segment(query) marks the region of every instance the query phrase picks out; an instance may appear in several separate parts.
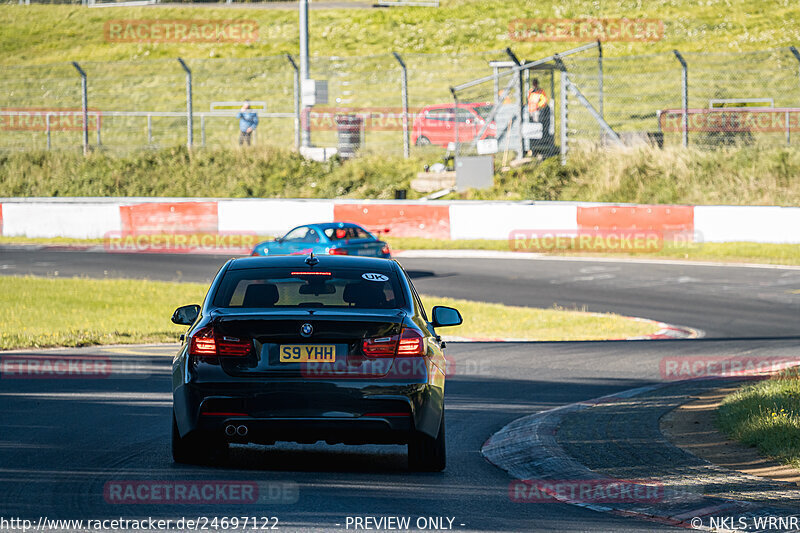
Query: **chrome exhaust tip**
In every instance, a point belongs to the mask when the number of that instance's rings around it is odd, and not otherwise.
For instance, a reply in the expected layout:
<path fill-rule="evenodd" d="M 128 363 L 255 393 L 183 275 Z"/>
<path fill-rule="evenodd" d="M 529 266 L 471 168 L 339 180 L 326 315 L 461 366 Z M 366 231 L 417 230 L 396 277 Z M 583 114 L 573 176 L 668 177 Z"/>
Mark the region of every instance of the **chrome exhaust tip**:
<path fill-rule="evenodd" d="M 247 426 L 243 425 L 241 425 L 236 428 L 236 434 L 242 437 L 246 436 L 248 434 L 248 430 Z"/>
<path fill-rule="evenodd" d="M 230 437 L 235 435 L 237 431 L 236 427 L 234 425 L 230 424 L 225 427 L 225 434 Z"/>

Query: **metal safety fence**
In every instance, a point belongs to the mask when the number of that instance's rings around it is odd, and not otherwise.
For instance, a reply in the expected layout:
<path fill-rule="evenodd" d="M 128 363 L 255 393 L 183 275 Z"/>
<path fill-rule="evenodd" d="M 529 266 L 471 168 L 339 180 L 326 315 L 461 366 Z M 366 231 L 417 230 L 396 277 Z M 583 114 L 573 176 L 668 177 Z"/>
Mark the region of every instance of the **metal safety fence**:
<path fill-rule="evenodd" d="M 173 59 L 147 60 L 1 67 L 0 86 L 0 150 L 81 148 L 82 142 L 84 93 L 80 71 L 85 72 L 88 150 L 126 150 L 190 143 L 194 146 L 226 146 L 238 143 L 238 123 L 235 110 L 220 112 L 211 108 L 215 102 L 264 101 L 266 109 L 257 110 L 260 122 L 256 130 L 259 144 L 293 148 L 300 142 L 299 129 L 307 124 L 315 146 L 338 146 L 337 117 L 357 117 L 361 120 L 360 151 L 403 155 L 414 150 L 413 120 L 423 106 L 449 101 L 449 85 L 482 71 L 502 50 L 469 54 L 386 54 L 372 56 L 311 58 L 310 71 L 315 78 L 328 81 L 328 102 L 316 104 L 308 115 L 302 115 L 300 90 L 295 58 L 286 55 L 244 59 L 186 59 L 184 65 Z"/>
<path fill-rule="evenodd" d="M 263 102 L 255 143 L 293 149 L 300 143 L 300 128 L 308 127 L 313 145 L 333 148 L 342 143 L 343 128 L 358 151 L 400 155 L 438 153 L 451 149 L 478 151 L 477 140 L 485 140 L 480 150 L 492 149 L 510 159 L 531 152 L 566 157 L 571 148 L 642 144 L 712 147 L 736 144 L 795 144 L 800 125 L 800 55 L 794 48 L 732 53 L 675 52 L 617 57 L 610 46 L 590 43 L 537 59 L 524 61 L 505 49 L 465 54 L 384 54 L 354 57 L 311 57 L 310 76 L 327 82 L 327 103 L 316 103 L 308 114 L 302 114 L 299 78 L 294 58 L 285 55 L 243 59 L 217 58 L 185 60 L 166 59 L 0 67 L 0 150 L 74 149 L 122 151 L 186 144 L 194 146 L 232 146 L 238 144 L 239 128 L 235 109 L 217 110 L 212 103 L 248 100 Z M 533 110 L 530 99 L 535 80 L 539 91 L 541 107 Z"/>

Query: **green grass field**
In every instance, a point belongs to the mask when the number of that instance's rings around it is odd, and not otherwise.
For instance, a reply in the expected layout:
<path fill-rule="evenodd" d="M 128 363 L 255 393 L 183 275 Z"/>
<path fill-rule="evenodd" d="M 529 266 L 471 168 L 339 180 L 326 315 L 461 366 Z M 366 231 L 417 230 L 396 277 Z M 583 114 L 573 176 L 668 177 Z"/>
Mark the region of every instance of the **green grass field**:
<path fill-rule="evenodd" d="M 682 50 L 692 65 L 690 96 L 693 106 L 706 107 L 710 97 L 773 96 L 777 105 L 794 105 L 797 99 L 796 62 L 788 51 L 752 53 L 797 44 L 800 30 L 792 21 L 800 18 L 800 6 L 785 2 L 709 1 L 700 5 L 689 0 L 661 1 L 632 5 L 621 0 L 599 3 L 587 0 L 533 2 L 490 0 L 444 0 L 439 8 L 341 9 L 313 9 L 310 16 L 311 75 L 329 81 L 330 106 L 400 107 L 400 69 L 390 52 L 400 52 L 409 66 L 409 103 L 412 108 L 451 100 L 450 86 L 491 73 L 487 61 L 507 58 L 503 51 L 509 45 L 520 58 L 532 60 L 574 47 L 579 42 L 521 42 L 510 39 L 509 22 L 522 18 L 603 18 L 656 19 L 664 22 L 664 38 L 654 42 L 605 42 L 604 49 L 606 76 L 605 117 L 617 131 L 655 131 L 655 110 L 680 106 L 680 70 L 671 50 Z M 259 99 L 269 101 L 268 111 L 291 112 L 293 71 L 283 55 L 299 53 L 297 14 L 294 9 L 264 9 L 259 7 L 163 6 L 96 9 L 59 5 L 3 6 L 0 15 L 0 63 L 6 67 L 0 83 L 0 106 L 74 108 L 80 105 L 79 81 L 70 61 L 79 61 L 89 76 L 89 106 L 104 111 L 181 111 L 185 109 L 184 74 L 175 58 L 184 57 L 194 71 L 194 111 L 208 111 L 211 101 Z M 123 43 L 106 40 L 104 24 L 115 19 L 252 20 L 259 25 L 259 39 L 251 43 Z M 147 141 L 145 118 L 103 116 L 103 145 L 114 150 L 170 146 L 184 142 L 184 122 L 178 117 L 152 119 L 153 138 Z M 578 83 L 589 99 L 597 106 L 595 51 L 567 60 L 572 80 Z M 290 148 L 294 136 L 291 117 L 264 120 L 262 142 Z M 232 145 L 237 134 L 233 119 L 208 119 L 207 143 L 216 146 Z M 366 135 L 366 151 L 400 154 L 400 132 L 372 131 Z M 596 141 L 599 131 L 587 113 L 573 102 L 570 128 L 576 139 Z M 46 145 L 42 132 L 0 131 L 0 145 L 21 149 Z M 54 133 L 53 147 L 72 150 L 80 141 L 78 131 Z M 493 97 L 491 83 L 460 99 L 487 100 Z M 334 145 L 335 132 L 316 130 L 313 139 L 320 145 Z M 667 134 L 668 145 L 679 141 L 678 134 Z M 745 55 L 726 57 L 712 54 L 741 52 Z M 771 135 L 768 142 L 783 142 L 780 134 Z M 199 120 L 194 138 L 201 139 Z"/>
<path fill-rule="evenodd" d="M 649 43 L 614 43 L 608 45 L 608 56 L 670 51 L 674 48 L 690 51 L 727 51 L 750 50 L 792 45 L 800 41 L 800 28 L 793 22 L 800 18 L 800 5 L 774 0 L 754 3 L 743 0 L 713 0 L 699 4 L 690 0 L 658 1 L 634 4 L 621 0 L 599 3 L 589 0 L 547 1 L 539 2 L 492 0 L 441 0 L 439 8 L 402 7 L 387 9 L 314 9 L 310 16 L 310 49 L 313 56 L 350 56 L 388 53 L 387 44 L 400 53 L 455 53 L 501 49 L 512 44 L 520 57 L 543 56 L 562 48 L 563 43 L 539 43 L 513 42 L 509 39 L 509 21 L 521 18 L 598 18 L 661 19 L 664 24 L 664 39 Z M 79 6 L 45 5 L 18 6 L 5 4 L 0 14 L 0 60 L 4 65 L 43 64 L 75 60 L 97 61 L 174 58 L 242 57 L 248 58 L 298 52 L 297 13 L 295 9 L 226 8 L 222 7 L 119 7 L 111 9 L 87 9 Z M 222 19 L 255 20 L 259 25 L 259 39 L 251 44 L 164 44 L 110 43 L 104 40 L 103 25 L 108 19 Z"/>
<path fill-rule="evenodd" d="M 0 349 L 125 343 L 174 342 L 186 328 L 173 325 L 170 320 L 173 310 L 181 304 L 201 303 L 208 286 L 194 283 L 176 283 L 134 280 L 95 280 L 74 278 L 66 279 L 0 276 L 0 305 L 4 310 L 0 320 Z M 602 315 L 557 309 L 536 309 L 424 296 L 425 306 L 450 305 L 461 309 L 465 320 L 463 325 L 442 331 L 446 335 L 487 338 L 508 337 L 535 340 L 587 340 L 620 338 L 654 333 L 657 328 L 653 323 L 636 321 L 610 314 Z"/>
<path fill-rule="evenodd" d="M 243 154 L 224 149 L 236 144 L 237 124 L 230 116 L 194 120 L 194 143 L 201 144 L 204 130 L 208 148 L 195 151 L 195 159 L 177 147 L 186 142 L 185 117 L 152 117 L 150 139 L 145 117 L 110 117 L 108 111 L 185 111 L 184 73 L 175 58 L 184 57 L 193 71 L 194 112 L 208 111 L 211 101 L 251 99 L 267 101 L 269 112 L 292 112 L 293 71 L 283 53 L 298 54 L 297 11 L 259 7 L 183 6 L 88 8 L 62 5 L 4 5 L 0 12 L 0 108 L 79 108 L 80 81 L 70 61 L 78 60 L 88 74 L 89 108 L 102 110 L 100 154 L 84 161 L 80 156 L 80 131 L 53 131 L 51 141 L 59 156 L 45 156 L 45 133 L 0 126 L 0 150 L 34 153 L 0 158 L 0 195 L 146 195 L 350 197 L 383 198 L 406 186 L 416 171 L 441 158 L 441 149 L 412 147 L 412 159 L 403 160 L 400 130 L 365 132 L 364 161 L 333 170 L 286 155 L 294 142 L 293 118 L 263 118 L 258 131 L 258 147 Z M 664 22 L 664 38 L 654 42 L 605 42 L 605 119 L 619 132 L 652 132 L 657 129 L 656 110 L 680 106 L 680 68 L 671 51 L 681 49 L 690 64 L 690 107 L 707 107 L 709 97 L 771 97 L 777 105 L 795 105 L 800 97 L 797 62 L 786 47 L 800 41 L 800 5 L 783 2 L 710 1 L 699 5 L 689 0 L 661 1 L 635 5 L 620 1 L 600 4 L 586 0 L 555 2 L 444 0 L 439 8 L 317 9 L 311 10 L 311 75 L 329 81 L 330 108 L 354 106 L 400 109 L 400 68 L 390 52 L 399 51 L 408 65 L 410 108 L 452 100 L 449 86 L 491 73 L 487 61 L 507 58 L 502 49 L 510 45 L 519 57 L 532 60 L 575 46 L 577 42 L 522 42 L 509 40 L 509 22 L 521 18 L 606 18 L 657 19 Z M 567 168 L 552 160 L 499 174 L 492 189 L 455 194 L 447 198 L 571 200 L 658 203 L 800 205 L 800 157 L 794 146 L 786 147 L 782 132 L 757 134 L 751 146 L 703 150 L 692 149 L 597 151 L 598 125 L 574 99 L 570 101 L 571 151 Z M 252 20 L 260 24 L 259 39 L 252 43 L 123 43 L 106 41 L 103 27 L 112 19 Z M 597 107 L 596 50 L 565 59 L 570 76 Z M 313 126 L 312 143 L 333 147 L 337 142 L 334 128 Z M 477 101 L 493 98 L 491 82 L 460 98 Z M 690 143 L 708 147 L 710 134 L 692 133 Z M 667 132 L 664 143 L 674 147 L 681 135 Z M 540 73 L 549 90 L 547 72 Z M 553 98 L 559 99 L 557 78 Z M 97 144 L 93 130 L 89 143 Z"/>
<path fill-rule="evenodd" d="M 775 377 L 745 387 L 725 398 L 718 411 L 718 426 L 732 438 L 750 446 L 756 447 L 762 454 L 800 469 L 800 372 L 795 368 L 783 372 Z"/>

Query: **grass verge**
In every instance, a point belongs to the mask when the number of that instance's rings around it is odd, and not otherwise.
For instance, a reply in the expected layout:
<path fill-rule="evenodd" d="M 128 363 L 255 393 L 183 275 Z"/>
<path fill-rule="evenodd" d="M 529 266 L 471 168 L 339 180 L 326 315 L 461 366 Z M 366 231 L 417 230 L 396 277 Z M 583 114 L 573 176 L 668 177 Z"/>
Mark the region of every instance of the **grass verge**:
<path fill-rule="evenodd" d="M 742 263 L 753 263 L 783 265 L 800 265 L 800 247 L 796 244 L 783 244 L 739 242 L 729 243 L 700 243 L 689 245 L 672 245 L 667 243 L 661 251 L 649 253 L 621 253 L 557 252 L 542 254 L 548 256 L 579 257 L 611 257 L 649 259 L 664 259 Z M 393 250 L 454 250 L 461 249 L 503 251 L 510 251 L 509 241 L 505 240 L 440 240 L 432 239 L 385 237 Z"/>
<path fill-rule="evenodd" d="M 548 256 L 577 257 L 617 257 L 647 259 L 663 259 L 784 265 L 800 265 L 800 246 L 793 244 L 782 244 L 739 242 L 730 243 L 704 243 L 688 246 L 678 246 L 668 245 L 657 253 L 609 253 L 571 252 L 541 254 Z M 383 236 L 393 250 L 475 250 L 510 251 L 508 240 L 448 240 L 417 238 L 407 238 Z M 15 245 L 76 246 L 100 246 L 104 244 L 104 239 L 44 238 L 14 237 L 0 237 L 0 244 Z M 273 236 L 258 236 L 256 241 L 269 240 Z"/>
<path fill-rule="evenodd" d="M 207 289 L 205 284 L 126 280 L 56 279 L 48 278 L 1 276 L 0 281 L 0 305 L 4 310 L 0 320 L 0 349 L 128 343 L 173 342 L 186 328 L 173 325 L 169 319 L 176 306 L 201 302 Z M 653 333 L 656 328 L 652 323 L 636 321 L 615 315 L 601 315 L 557 309 L 535 309 L 425 296 L 425 306 L 448 305 L 458 307 L 464 315 L 465 323 L 457 328 L 447 328 L 447 335 L 485 338 L 510 337 L 537 340 L 579 340 L 619 338 Z"/>
<path fill-rule="evenodd" d="M 659 329 L 655 323 L 635 320 L 610 313 L 601 314 L 560 308 L 544 309 L 531 308 L 423 295 L 422 299 L 428 309 L 435 305 L 443 305 L 457 308 L 462 314 L 465 322 L 459 327 L 442 328 L 441 333 L 445 335 L 485 339 L 504 338 L 544 341 L 612 340 L 655 333 Z"/>
<path fill-rule="evenodd" d="M 407 159 L 397 156 L 367 155 L 345 162 L 314 163 L 289 150 L 258 146 L 248 150 L 211 148 L 190 152 L 183 146 L 134 153 L 119 156 L 100 152 L 85 158 L 81 153 L 36 151 L 0 155 L 0 197 L 105 196 L 166 196 L 256 198 L 341 198 L 394 199 L 394 190 L 406 189 L 410 200 L 424 195 L 410 189 L 410 183 L 427 160 L 421 155 Z M 531 200 L 703 205 L 800 205 L 800 187 L 796 186 L 800 170 L 800 151 L 792 148 L 740 147 L 707 151 L 645 148 L 619 151 L 585 152 L 574 150 L 565 166 L 555 158 L 496 174 L 492 188 L 454 193 L 443 199 L 519 201 Z"/>
<path fill-rule="evenodd" d="M 796 368 L 787 370 L 767 380 L 746 386 L 725 398 L 719 408 L 717 421 L 719 428 L 731 438 L 758 449 L 760 453 L 779 461 L 800 468 L 800 371 Z"/>
<path fill-rule="evenodd" d="M 4 277 L 0 278 L 0 304 L 4 309 L 0 322 L 0 349 L 58 346 L 79 346 L 101 344 L 163 342 L 175 341 L 185 329 L 170 323 L 170 317 L 175 308 L 182 304 L 201 301 L 208 287 L 199 284 L 157 282 L 130 280 L 55 279 L 27 277 Z"/>
<path fill-rule="evenodd" d="M 423 164 L 420 160 L 373 156 L 360 158 L 342 165 L 334 161 L 320 163 L 309 160 L 292 151 L 266 147 L 254 147 L 248 150 L 228 149 L 213 149 L 190 152 L 183 146 L 153 151 L 144 151 L 120 157 L 105 153 L 97 153 L 87 158 L 78 153 L 32 152 L 0 155 L 0 197 L 129 196 L 218 197 L 245 198 L 393 198 L 395 188 L 407 189 L 416 169 Z"/>

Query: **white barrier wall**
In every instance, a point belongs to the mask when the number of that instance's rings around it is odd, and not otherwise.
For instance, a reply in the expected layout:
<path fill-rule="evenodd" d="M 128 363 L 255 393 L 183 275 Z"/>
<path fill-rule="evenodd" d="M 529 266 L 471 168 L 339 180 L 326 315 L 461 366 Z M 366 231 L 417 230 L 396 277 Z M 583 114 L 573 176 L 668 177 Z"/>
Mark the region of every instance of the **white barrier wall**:
<path fill-rule="evenodd" d="M 455 203 L 450 205 L 450 228 L 452 240 L 463 239 L 508 239 L 510 233 L 514 230 L 577 230 L 577 206 L 570 204 L 530 204 L 490 202 L 476 202 L 474 203 Z"/>
<path fill-rule="evenodd" d="M 750 206 L 694 206 L 694 223 L 695 231 L 703 242 L 738 242 L 785 243 L 800 243 L 800 207 Z"/>
<path fill-rule="evenodd" d="M 9 203 L 3 202 L 2 207 L 2 236 L 22 236 L 34 238 L 68 237 L 73 238 L 102 238 L 109 232 L 122 230 L 119 204 L 93 203 L 49 203 L 43 202 Z"/>
<path fill-rule="evenodd" d="M 302 224 L 328 222 L 334 221 L 334 202 L 325 200 L 274 200 L 245 199 L 241 200 L 222 200 L 218 202 L 219 232 L 254 232 L 260 235 L 282 235 L 292 228 Z"/>

